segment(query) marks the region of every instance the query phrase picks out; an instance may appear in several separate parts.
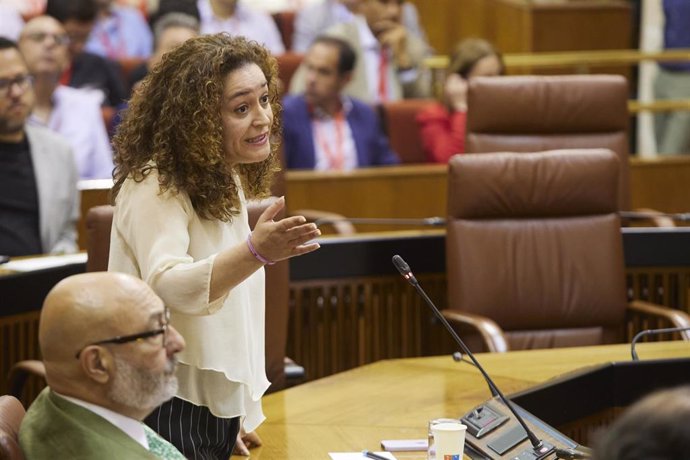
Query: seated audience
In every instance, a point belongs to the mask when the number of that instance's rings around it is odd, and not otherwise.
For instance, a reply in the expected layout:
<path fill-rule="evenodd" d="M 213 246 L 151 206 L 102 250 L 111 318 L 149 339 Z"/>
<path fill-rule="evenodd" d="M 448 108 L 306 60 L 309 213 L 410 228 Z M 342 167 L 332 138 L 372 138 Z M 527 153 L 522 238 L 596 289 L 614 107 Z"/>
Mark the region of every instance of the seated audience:
<path fill-rule="evenodd" d="M 22 32 L 19 43 L 19 48 L 34 79 L 34 88 L 36 100 L 29 122 L 34 125 L 45 126 L 62 135 L 72 145 L 80 179 L 99 179 L 112 177 L 112 153 L 101 110 L 101 95 L 97 92 L 91 92 L 60 85 L 59 81 L 68 59 L 67 43 L 69 39 L 62 25 L 53 18 L 46 16 L 40 16 L 29 21 Z"/>
<path fill-rule="evenodd" d="M 152 51 L 152 44 L 153 40 L 152 33 L 141 11 L 132 7 L 113 4 L 113 0 L 96 0 L 99 8 L 97 20 L 86 44 L 86 51 L 108 58 L 116 60 L 131 58 L 148 58 Z"/>
<path fill-rule="evenodd" d="M 354 19 L 356 5 L 359 3 L 359 0 L 324 0 L 323 2 L 315 3 L 300 10 L 295 14 L 294 33 L 292 47 L 293 51 L 299 53 L 305 53 L 316 37 L 321 35 L 328 29 L 333 26 L 340 23 L 348 22 Z"/>
<path fill-rule="evenodd" d="M 24 25 L 24 21 L 21 15 L 17 9 L 10 5 L 0 4 L 0 37 L 2 37 L 13 40 L 17 40 Z"/>
<path fill-rule="evenodd" d="M 197 0 L 159 0 L 157 9 L 149 15 L 149 22 L 152 26 L 162 17 L 170 13 L 182 13 L 194 17 L 198 21 L 200 18 L 199 12 L 197 4 Z"/>
<path fill-rule="evenodd" d="M 676 460 L 689 458 L 690 440 L 690 386 L 682 386 L 677 388 L 658 391 L 644 398 L 625 411 L 604 434 L 594 449 L 594 460 Z"/>
<path fill-rule="evenodd" d="M 430 84 L 427 72 L 423 65 L 423 60 L 427 55 L 430 48 L 426 43 L 406 28 L 402 22 L 402 8 L 400 0 L 360 0 L 358 7 L 359 15 L 352 21 L 338 24 L 327 30 L 325 35 L 341 38 L 350 44 L 358 56 L 350 84 L 344 89 L 347 94 L 371 104 L 414 97 L 427 97 L 430 93 Z M 300 66 L 290 85 L 290 93 L 301 93 L 304 89 L 304 66 Z"/>
<path fill-rule="evenodd" d="M 357 12 L 357 7 L 361 0 L 325 0 L 305 7 L 296 12 L 295 27 L 292 46 L 292 50 L 299 53 L 304 53 L 316 37 L 324 33 L 331 27 L 339 23 L 351 21 Z M 405 1 L 402 4 L 402 23 L 409 31 L 417 36 L 422 40 L 426 42 L 426 36 L 420 24 L 417 9 L 413 3 Z"/>
<path fill-rule="evenodd" d="M 243 36 L 250 40 L 254 40 L 263 45 L 274 55 L 283 54 L 285 50 L 280 33 L 274 20 L 269 14 L 254 10 L 238 0 L 198 0 L 197 5 L 200 16 L 201 34 L 211 34 L 226 32 L 234 36 Z"/>
<path fill-rule="evenodd" d="M 133 88 L 135 84 L 144 78 L 147 74 L 161 59 L 164 54 L 173 49 L 187 40 L 196 36 L 199 34 L 199 21 L 195 18 L 186 14 L 180 13 L 169 13 L 159 18 L 154 25 L 154 53 L 147 61 L 133 70 L 130 76 L 130 87 Z"/>
<path fill-rule="evenodd" d="M 79 200 L 77 188 L 77 173 L 70 147 L 62 138 L 45 128 L 27 125 L 26 122 L 34 103 L 34 93 L 28 68 L 15 43 L 0 37 L 0 254 L 16 256 L 50 253 L 76 252 L 76 223 L 79 213 Z"/>
<path fill-rule="evenodd" d="M 21 424 L 19 435 L 21 447 L 27 460 L 78 459 L 184 459 L 183 454 L 141 422 L 151 411 L 174 395 L 178 385 L 176 374 L 176 354 L 184 349 L 185 343 L 182 337 L 169 323 L 169 313 L 162 301 L 145 282 L 125 274 L 99 272 L 75 275 L 61 281 L 50 291 L 44 302 L 39 322 L 39 343 L 46 371 L 47 386 L 30 406 Z"/>
<path fill-rule="evenodd" d="M 320 170 L 350 170 L 354 168 L 399 163 L 398 157 L 390 148 L 388 140 L 382 130 L 377 116 L 371 107 L 364 102 L 343 95 L 342 91 L 351 79 L 356 60 L 355 52 L 348 43 L 338 38 L 323 36 L 317 38 L 305 56 L 304 62 L 306 83 L 304 94 L 285 97 L 283 107 L 283 127 L 285 163 L 288 168 L 304 168 Z"/>
<path fill-rule="evenodd" d="M 84 51 L 86 43 L 94 25 L 98 11 L 95 0 L 48 0 L 46 14 L 61 22 L 69 38 L 69 51 L 70 61 L 62 75 L 60 83 L 71 87 L 97 90 L 103 92 L 103 104 L 112 107 L 118 107 L 128 96 L 122 79 L 120 67 L 115 62 L 93 53 Z"/>
<path fill-rule="evenodd" d="M 503 74 L 504 68 L 501 56 L 490 43 L 484 40 L 471 38 L 463 41 L 457 46 L 448 68 L 441 103 L 433 104 L 419 113 L 417 119 L 425 153 L 429 162 L 438 163 L 447 163 L 452 155 L 465 152 L 465 131 L 467 107 L 467 96 L 468 80 L 473 77 L 482 76 L 494 76 Z"/>

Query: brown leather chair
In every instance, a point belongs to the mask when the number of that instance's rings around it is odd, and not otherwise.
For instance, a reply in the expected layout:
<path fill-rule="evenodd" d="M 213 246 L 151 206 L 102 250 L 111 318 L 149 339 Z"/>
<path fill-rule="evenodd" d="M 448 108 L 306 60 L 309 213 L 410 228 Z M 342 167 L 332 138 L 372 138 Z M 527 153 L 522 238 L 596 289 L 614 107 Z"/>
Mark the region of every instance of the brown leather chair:
<path fill-rule="evenodd" d="M 278 67 L 278 75 L 279 79 L 282 83 L 282 89 L 285 94 L 289 90 L 290 84 L 292 78 L 299 67 L 304 57 L 303 54 L 291 52 L 286 52 L 286 53 L 276 56 Z"/>
<path fill-rule="evenodd" d="M 288 10 L 273 13 L 272 17 L 281 35 L 282 40 L 286 50 L 290 50 L 292 48 L 293 36 L 294 36 L 296 11 Z"/>
<path fill-rule="evenodd" d="M 606 148 L 532 153 L 508 153 L 455 155 L 449 163 L 448 212 L 446 247 L 449 308 L 443 314 L 457 325 L 478 331 L 482 341 L 475 340 L 472 348 L 493 351 L 574 346 L 614 343 L 629 340 L 634 327 L 690 326 L 690 317 L 678 311 L 639 301 L 627 302 L 622 241 L 618 214 L 617 181 L 620 161 L 615 153 Z"/>
<path fill-rule="evenodd" d="M 384 130 L 388 135 L 391 147 L 398 155 L 402 163 L 428 163 L 427 159 L 423 149 L 419 128 L 416 121 L 416 117 L 419 112 L 426 107 L 434 103 L 434 99 L 406 99 L 403 100 L 384 103 L 380 107 L 380 114 Z"/>
<path fill-rule="evenodd" d="M 630 210 L 628 158 L 629 154 L 628 137 L 629 114 L 627 109 L 628 89 L 625 77 L 612 75 L 566 75 L 562 76 L 520 76 L 480 77 L 472 79 L 469 83 L 466 143 L 466 153 L 504 152 L 534 152 L 557 149 L 606 148 L 615 152 L 620 159 L 619 174 L 619 210 Z"/>
<path fill-rule="evenodd" d="M 283 388 L 286 384 L 285 368 L 289 369 L 295 381 L 300 379 L 299 367 L 285 356 L 287 342 L 289 289 L 289 263 L 286 259 L 271 266 L 265 266 L 266 281 L 266 370 L 268 378 L 272 383 L 269 391 L 275 391 Z M 94 207 L 89 210 L 86 217 L 86 225 L 88 237 L 87 246 L 87 271 L 106 271 L 108 264 L 110 237 L 114 207 L 108 205 Z M 272 198 L 260 201 L 250 201 L 248 207 L 249 221 L 252 229 L 260 215 L 276 198 Z"/>
<path fill-rule="evenodd" d="M 8 395 L 0 396 L 0 460 L 23 460 L 24 458 L 19 443 L 18 434 L 20 425 L 25 413 L 25 409 L 19 400 L 12 396 Z"/>

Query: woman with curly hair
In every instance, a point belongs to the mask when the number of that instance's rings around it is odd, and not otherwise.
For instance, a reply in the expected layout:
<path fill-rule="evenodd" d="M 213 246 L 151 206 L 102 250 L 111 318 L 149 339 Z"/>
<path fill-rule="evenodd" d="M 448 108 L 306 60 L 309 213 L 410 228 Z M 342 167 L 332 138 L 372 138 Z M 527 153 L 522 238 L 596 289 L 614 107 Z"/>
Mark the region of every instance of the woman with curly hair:
<path fill-rule="evenodd" d="M 146 281 L 171 309 L 171 321 L 187 341 L 185 352 L 179 354 L 177 396 L 149 415 L 147 422 L 189 458 L 229 458 L 241 423 L 249 433 L 263 421 L 260 399 L 269 384 L 264 371 L 264 265 L 315 250 L 320 246 L 311 240 L 321 232 L 301 215 L 273 221 L 285 204 L 282 197 L 261 215 L 252 233 L 248 225 L 246 199 L 267 196 L 272 175 L 278 170 L 277 145 L 270 141 L 280 134 L 276 61 L 264 47 L 243 38 L 222 34 L 193 38 L 167 54 L 143 81 L 134 95 L 113 142 L 116 150 L 113 195 L 115 207 L 108 270 L 132 274 Z"/>

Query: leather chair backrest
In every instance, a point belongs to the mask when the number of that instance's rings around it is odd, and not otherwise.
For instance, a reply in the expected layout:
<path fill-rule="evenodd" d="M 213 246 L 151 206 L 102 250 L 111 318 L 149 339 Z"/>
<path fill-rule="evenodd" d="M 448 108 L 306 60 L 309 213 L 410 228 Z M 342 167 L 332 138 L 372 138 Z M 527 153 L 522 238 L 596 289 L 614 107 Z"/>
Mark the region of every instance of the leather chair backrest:
<path fill-rule="evenodd" d="M 19 443 L 18 435 L 21 422 L 25 414 L 25 409 L 18 399 L 9 395 L 4 395 L 0 397 L 0 460 L 23 460 L 24 458 Z"/>
<path fill-rule="evenodd" d="M 272 17 L 280 33 L 285 49 L 289 51 L 292 47 L 293 38 L 295 29 L 295 24 L 296 11 L 288 10 L 273 13 Z"/>
<path fill-rule="evenodd" d="M 612 151 L 600 149 L 533 153 L 469 154 L 453 156 L 449 164 L 448 217 L 446 246 L 449 308 L 490 317 L 505 331 L 512 349 L 588 345 L 618 341 L 627 306 L 622 247 L 617 197 L 618 158 Z"/>
<path fill-rule="evenodd" d="M 85 222 L 87 234 L 87 259 L 86 270 L 89 272 L 102 271 L 107 271 L 108 264 L 111 230 L 115 206 L 107 205 L 91 207 L 86 215 Z"/>
<path fill-rule="evenodd" d="M 283 85 L 283 92 L 287 93 L 287 92 L 290 87 L 290 82 L 303 60 L 304 56 L 302 53 L 286 52 L 286 53 L 276 56 L 278 67 L 278 76 Z"/>
<path fill-rule="evenodd" d="M 532 76 L 480 77 L 472 79 L 469 83 L 466 143 L 466 153 L 504 152 L 532 152 L 559 149 L 607 148 L 615 152 L 620 158 L 619 178 L 619 204 L 621 210 L 628 210 L 630 206 L 628 159 L 629 154 L 628 137 L 629 114 L 627 109 L 628 89 L 625 77 L 612 75 L 566 75 L 562 76 Z"/>
<path fill-rule="evenodd" d="M 270 392 L 285 387 L 284 361 L 287 341 L 289 289 L 289 264 L 287 260 L 265 267 L 266 281 L 266 370 L 268 378 L 271 383 Z M 88 234 L 87 250 L 88 254 L 87 265 L 87 271 L 106 271 L 108 266 L 110 238 L 114 207 L 107 205 L 94 207 L 89 210 L 86 217 L 86 226 Z M 253 228 L 259 216 L 276 198 L 248 202 L 249 225 Z"/>
<path fill-rule="evenodd" d="M 434 103 L 434 99 L 405 99 L 403 100 L 384 103 L 380 107 L 380 112 L 384 131 L 387 133 L 392 150 L 397 153 L 402 163 L 427 163 L 428 161 L 424 151 L 419 129 L 416 121 L 416 117 L 419 112 L 426 107 Z"/>

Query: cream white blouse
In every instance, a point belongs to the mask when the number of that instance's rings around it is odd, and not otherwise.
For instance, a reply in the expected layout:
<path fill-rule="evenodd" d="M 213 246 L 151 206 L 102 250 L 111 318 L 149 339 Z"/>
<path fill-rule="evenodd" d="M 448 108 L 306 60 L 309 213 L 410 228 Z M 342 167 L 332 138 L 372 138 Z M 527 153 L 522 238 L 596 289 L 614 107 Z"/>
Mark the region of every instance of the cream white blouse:
<path fill-rule="evenodd" d="M 125 181 L 117 197 L 110 244 L 109 271 L 124 272 L 140 278 L 149 284 L 171 310 L 171 323 L 186 340 L 186 349 L 178 355 L 179 398 L 207 408 L 218 417 L 244 416 L 243 428 L 252 432 L 264 419 L 260 400 L 269 385 L 265 372 L 265 306 L 264 269 L 260 269 L 220 299 L 209 299 L 210 283 L 214 258 L 219 251 L 244 242 L 250 232 L 245 197 L 241 191 L 242 210 L 231 222 L 203 219 L 196 214 L 187 193 L 160 192 L 157 173 L 154 169 L 143 182 L 138 183 L 130 179 Z"/>

